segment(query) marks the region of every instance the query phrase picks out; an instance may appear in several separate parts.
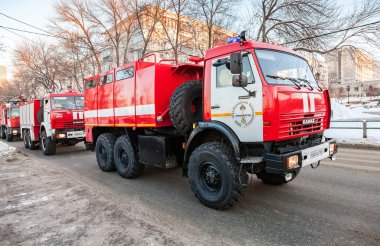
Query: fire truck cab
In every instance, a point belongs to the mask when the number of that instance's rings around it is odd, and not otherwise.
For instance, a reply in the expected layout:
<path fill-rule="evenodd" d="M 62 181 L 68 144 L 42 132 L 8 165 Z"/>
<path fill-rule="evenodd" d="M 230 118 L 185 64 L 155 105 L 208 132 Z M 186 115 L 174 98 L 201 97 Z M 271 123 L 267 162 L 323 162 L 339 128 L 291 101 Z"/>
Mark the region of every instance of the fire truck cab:
<path fill-rule="evenodd" d="M 20 135 L 20 108 L 19 110 L 20 104 L 20 100 L 18 99 L 16 100 L 11 100 L 7 103 L 2 105 L 0 105 L 0 137 L 1 139 L 5 139 L 9 142 L 13 141 L 15 137 L 19 137 Z"/>
<path fill-rule="evenodd" d="M 21 131 L 24 144 L 26 148 L 37 149 L 40 147 L 45 155 L 52 155 L 56 153 L 56 145 L 60 143 L 64 145 L 71 146 L 85 140 L 84 123 L 84 104 L 83 106 L 84 100 L 83 94 L 70 89 L 69 90 L 60 92 L 47 94 L 43 99 L 31 100 L 25 103 L 21 107 Z"/>
<path fill-rule="evenodd" d="M 337 148 L 336 141 L 323 137 L 323 132 L 330 127 L 330 101 L 328 92 L 318 85 L 306 60 L 291 50 L 277 45 L 244 40 L 244 37 L 238 37 L 236 42 L 208 50 L 204 58 L 191 58 L 192 64 L 170 65 L 165 60 L 160 62 L 145 62 L 146 57 L 136 61 L 92 77 L 85 80 L 85 107 L 86 135 L 89 142 L 93 143 L 99 167 L 104 171 L 116 170 L 123 178 L 135 178 L 141 174 L 145 166 L 169 168 L 181 165 L 184 176 L 188 176 L 192 190 L 200 201 L 211 208 L 224 209 L 233 206 L 248 185 L 249 175 L 254 174 L 265 183 L 276 185 L 284 184 L 294 180 L 302 168 L 310 165 L 317 167 L 321 160 L 328 158 L 334 159 Z"/>

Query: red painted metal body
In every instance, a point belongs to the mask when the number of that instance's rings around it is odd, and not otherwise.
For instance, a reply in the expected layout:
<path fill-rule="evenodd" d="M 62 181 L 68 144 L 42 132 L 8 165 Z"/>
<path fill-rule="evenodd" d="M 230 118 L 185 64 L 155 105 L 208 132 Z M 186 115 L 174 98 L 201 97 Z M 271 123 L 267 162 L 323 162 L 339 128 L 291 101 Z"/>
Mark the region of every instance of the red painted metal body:
<path fill-rule="evenodd" d="M 330 121 L 330 104 L 328 91 L 312 90 L 307 87 L 299 89 L 295 86 L 283 85 L 285 86 L 271 85 L 267 83 L 263 75 L 257 58 L 255 54 L 255 49 L 263 49 L 279 51 L 299 56 L 295 51 L 273 44 L 249 41 L 242 44 L 236 43 L 214 48 L 208 51 L 205 57 L 205 67 L 212 67 L 211 60 L 241 50 L 251 51 L 252 53 L 256 68 L 263 83 L 263 120 L 264 124 L 263 131 L 263 141 L 278 141 L 296 138 L 310 135 L 316 133 L 325 131 L 329 127 Z M 204 120 L 211 120 L 211 82 L 211 77 L 210 70 L 205 69 L 204 86 Z M 302 93 L 313 94 L 315 101 L 315 112 L 311 113 L 304 113 Z M 301 122 L 305 119 L 312 119 L 316 122 L 311 126 L 304 126 Z"/>
<path fill-rule="evenodd" d="M 176 87 L 185 81 L 202 79 L 203 75 L 203 69 L 201 65 L 191 64 L 171 65 L 164 62 L 146 62 L 143 58 L 137 61 L 129 63 L 117 68 L 86 79 L 85 82 L 85 114 L 86 140 L 92 142 L 92 128 L 97 127 L 164 127 L 172 125 L 168 113 L 169 101 L 172 94 Z M 104 75 L 114 74 L 112 80 L 104 83 Z M 96 80 L 96 86 L 90 86 L 89 84 Z M 155 55 L 152 53 L 153 58 L 156 60 Z"/>
<path fill-rule="evenodd" d="M 8 105 L 4 104 L 0 106 L 0 126 L 2 126 L 10 128 L 19 128 L 20 126 L 20 121 L 19 116 L 9 116 L 10 110 L 12 110 L 14 108 L 18 108 L 21 106 L 17 105 Z"/>
<path fill-rule="evenodd" d="M 86 137 L 88 141 L 92 142 L 92 127 L 152 127 L 150 128 L 172 126 L 168 113 L 169 100 L 176 87 L 185 81 L 203 79 L 203 116 L 204 121 L 211 120 L 211 69 L 206 69 L 212 66 L 212 60 L 239 51 L 251 51 L 255 65 L 262 82 L 263 106 L 262 112 L 263 120 L 263 141 L 279 141 L 296 138 L 322 132 L 329 127 L 330 115 L 329 97 L 327 91 L 316 89 L 312 90 L 307 87 L 300 88 L 290 85 L 271 85 L 267 83 L 263 75 L 257 58 L 255 54 L 255 49 L 265 49 L 283 52 L 298 56 L 294 51 L 281 46 L 265 43 L 249 41 L 242 43 L 236 43 L 222 46 L 209 50 L 204 58 L 204 65 L 193 64 L 173 65 L 154 62 L 146 62 L 142 59 L 127 64 L 120 67 L 86 79 L 85 83 L 95 80 L 97 85 L 85 90 L 85 113 Z M 302 107 L 304 102 L 302 97 L 304 93 L 313 95 L 316 110 L 312 113 L 305 113 Z M 117 72 L 133 66 L 133 76 L 127 79 L 117 80 Z M 106 74 L 113 74 L 112 82 L 102 85 L 99 79 Z M 301 122 L 306 119 L 313 119 L 314 123 L 306 125 Z"/>
<path fill-rule="evenodd" d="M 38 99 L 34 100 L 31 100 L 26 102 L 21 105 L 20 110 L 20 120 L 21 136 L 25 135 L 25 130 L 28 129 L 31 133 L 31 141 L 39 141 L 40 137 L 40 125 L 41 125 L 38 119 L 37 120 L 37 115 L 39 111 L 42 106 L 42 100 Z"/>

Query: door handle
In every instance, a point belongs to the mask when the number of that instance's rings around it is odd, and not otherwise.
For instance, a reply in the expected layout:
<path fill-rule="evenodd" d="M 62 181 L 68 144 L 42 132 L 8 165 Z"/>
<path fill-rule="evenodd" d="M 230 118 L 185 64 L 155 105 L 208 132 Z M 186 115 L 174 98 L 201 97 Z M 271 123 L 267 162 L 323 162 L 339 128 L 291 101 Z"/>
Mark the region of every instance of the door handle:
<path fill-rule="evenodd" d="M 212 104 L 211 109 L 216 109 L 221 107 L 218 105 L 213 105 Z"/>

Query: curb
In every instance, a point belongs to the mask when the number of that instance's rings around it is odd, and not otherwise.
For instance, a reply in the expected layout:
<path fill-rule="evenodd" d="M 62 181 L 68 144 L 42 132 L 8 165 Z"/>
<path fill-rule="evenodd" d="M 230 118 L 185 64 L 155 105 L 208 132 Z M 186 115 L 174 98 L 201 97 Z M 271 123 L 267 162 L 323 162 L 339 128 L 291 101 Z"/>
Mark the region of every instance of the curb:
<path fill-rule="evenodd" d="M 355 149 L 372 150 L 379 150 L 380 152 L 380 146 L 376 145 L 362 144 L 355 144 L 343 143 L 339 143 L 338 141 L 338 150 L 339 148 L 339 147 L 344 148 Z"/>

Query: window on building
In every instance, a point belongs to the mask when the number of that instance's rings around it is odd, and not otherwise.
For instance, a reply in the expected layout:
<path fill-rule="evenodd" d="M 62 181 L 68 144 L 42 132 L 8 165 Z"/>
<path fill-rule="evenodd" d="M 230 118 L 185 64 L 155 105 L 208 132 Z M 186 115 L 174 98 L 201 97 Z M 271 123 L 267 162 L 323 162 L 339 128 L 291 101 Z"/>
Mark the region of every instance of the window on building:
<path fill-rule="evenodd" d="M 116 72 L 116 81 L 117 81 L 133 77 L 134 75 L 134 68 L 133 66 L 131 67 L 120 70 Z"/>
<path fill-rule="evenodd" d="M 356 92 L 360 91 L 359 90 L 359 87 L 355 87 L 354 90 Z"/>
<path fill-rule="evenodd" d="M 102 76 L 99 78 L 100 84 L 101 85 L 107 84 L 112 82 L 113 80 L 113 74 L 111 73 L 103 76 Z"/>

